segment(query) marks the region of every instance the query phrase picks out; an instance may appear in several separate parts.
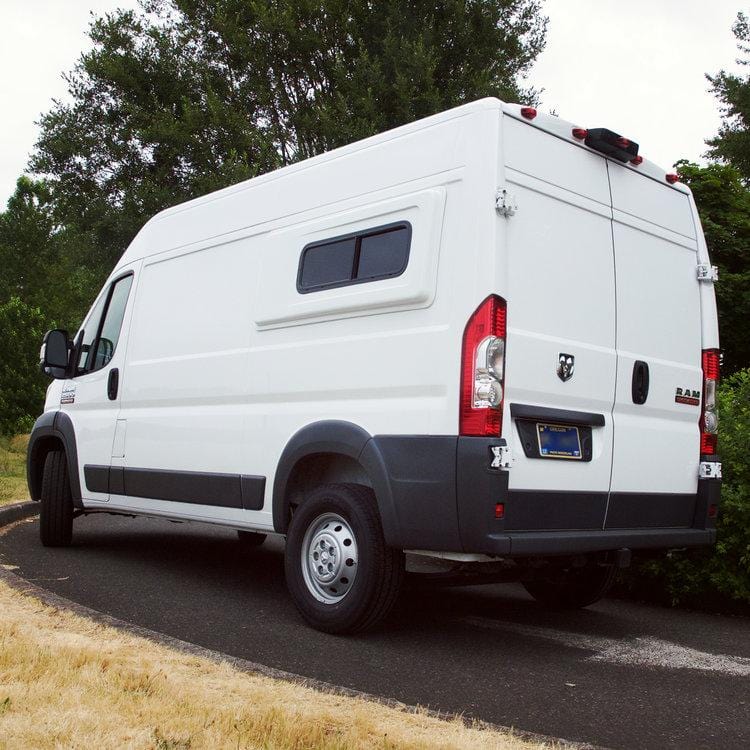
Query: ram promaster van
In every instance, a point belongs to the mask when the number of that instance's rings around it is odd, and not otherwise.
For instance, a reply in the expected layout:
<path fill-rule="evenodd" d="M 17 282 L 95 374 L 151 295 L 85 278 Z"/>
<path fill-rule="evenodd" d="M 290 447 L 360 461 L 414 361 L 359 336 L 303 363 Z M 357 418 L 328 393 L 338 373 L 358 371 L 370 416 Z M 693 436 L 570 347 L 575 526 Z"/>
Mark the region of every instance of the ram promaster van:
<path fill-rule="evenodd" d="M 351 632 L 371 626 L 389 611 L 403 581 L 406 555 L 428 557 L 461 574 L 522 582 L 533 597 L 550 606 L 586 606 L 601 597 L 633 551 L 702 546 L 714 543 L 721 473 L 716 447 L 718 338 L 712 268 L 693 199 L 685 185 L 639 155 L 637 144 L 605 128 L 585 129 L 532 109 L 485 98 L 165 210 L 145 225 L 118 263 L 74 340 L 59 330 L 46 335 L 41 365 L 54 379 L 29 443 L 28 478 L 32 498 L 41 501 L 42 544 L 69 545 L 75 516 L 103 512 L 205 522 L 236 529 L 244 545 L 260 544 L 268 533 L 286 536 L 286 577 L 293 600 L 308 623 L 328 632 Z"/>

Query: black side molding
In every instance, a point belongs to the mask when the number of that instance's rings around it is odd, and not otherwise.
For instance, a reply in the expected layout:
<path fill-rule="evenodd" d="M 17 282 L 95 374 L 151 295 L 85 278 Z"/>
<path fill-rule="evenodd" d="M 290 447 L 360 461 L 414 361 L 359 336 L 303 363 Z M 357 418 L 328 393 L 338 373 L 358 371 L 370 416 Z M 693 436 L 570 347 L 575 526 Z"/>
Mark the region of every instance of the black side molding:
<path fill-rule="evenodd" d="M 191 472 L 123 467 L 85 465 L 84 472 L 87 489 L 93 492 L 110 493 L 134 497 L 141 497 L 169 501 L 250 510 L 260 510 L 263 506 L 266 478 L 262 476 L 216 473 Z"/>
<path fill-rule="evenodd" d="M 517 420 L 528 420 L 586 426 L 600 427 L 605 425 L 605 418 L 603 414 L 559 409 L 514 403 L 510 405 L 511 417 Z"/>

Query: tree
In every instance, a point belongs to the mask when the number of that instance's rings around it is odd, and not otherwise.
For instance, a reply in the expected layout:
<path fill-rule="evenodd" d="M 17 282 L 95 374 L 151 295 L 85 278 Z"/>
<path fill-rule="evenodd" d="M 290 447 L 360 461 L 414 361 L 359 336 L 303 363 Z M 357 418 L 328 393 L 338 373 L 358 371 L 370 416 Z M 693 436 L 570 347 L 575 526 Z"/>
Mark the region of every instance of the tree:
<path fill-rule="evenodd" d="M 75 329 L 83 312 L 99 288 L 108 270 L 91 261 L 91 249 L 87 243 L 87 238 L 72 227 L 60 226 L 55 219 L 55 207 L 49 187 L 46 183 L 23 176 L 18 180 L 16 190 L 9 200 L 6 211 L 0 214 L 0 304 L 7 302 L 11 297 L 16 297 L 29 306 L 43 310 L 47 318 L 56 320 L 64 326 Z"/>
<path fill-rule="evenodd" d="M 0 435 L 28 431 L 33 423 L 33 417 L 42 411 L 44 392 L 47 382 L 38 367 L 38 351 L 48 322 L 40 309 L 25 304 L 17 297 L 12 297 L 0 307 L 0 339 L 3 343 L 3 356 L 0 360 Z"/>
<path fill-rule="evenodd" d="M 677 164 L 682 179 L 693 191 L 712 260 L 719 268 L 719 280 L 715 287 L 719 314 L 720 336 L 723 354 L 723 372 L 728 375 L 742 368 L 750 367 L 750 338 L 747 334 L 747 323 L 750 318 L 750 193 L 744 185 L 741 173 L 731 164 L 711 163 L 704 167 L 684 161 Z"/>
<path fill-rule="evenodd" d="M 732 164 L 739 170 L 746 184 L 750 182 L 750 75 L 737 75 L 722 70 L 715 76 L 707 76 L 712 86 L 712 91 L 718 97 L 724 120 L 717 136 L 707 142 L 711 148 L 709 152 L 710 156 Z M 746 15 L 739 12 L 732 29 L 742 56 L 736 61 L 743 66 L 750 65 L 750 24 Z"/>
<path fill-rule="evenodd" d="M 48 179 L 58 221 L 90 236 L 93 261 L 110 268 L 145 220 L 162 208 L 283 165 L 482 96 L 495 95 L 509 99 L 535 101 L 536 93 L 518 83 L 543 47 L 547 25 L 536 0 L 392 0 L 327 0 L 317 3 L 306 0 L 141 0 L 141 12 L 119 11 L 96 20 L 90 30 L 94 50 L 83 55 L 68 80 L 72 103 L 57 102 L 41 121 L 41 135 L 30 163 L 32 170 Z"/>
<path fill-rule="evenodd" d="M 14 295 L 24 298 L 37 295 L 39 290 L 45 285 L 45 274 L 50 262 L 50 240 L 54 227 L 49 191 L 44 183 L 23 176 L 17 180 L 16 190 L 9 200 L 6 211 L 0 214 L 0 301 L 4 302 Z"/>

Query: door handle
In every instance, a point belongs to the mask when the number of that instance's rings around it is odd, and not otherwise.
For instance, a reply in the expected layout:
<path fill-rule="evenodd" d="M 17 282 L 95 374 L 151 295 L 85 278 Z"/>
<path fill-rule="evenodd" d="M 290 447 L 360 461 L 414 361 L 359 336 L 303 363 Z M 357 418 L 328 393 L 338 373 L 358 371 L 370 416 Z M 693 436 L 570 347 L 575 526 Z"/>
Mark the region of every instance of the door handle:
<path fill-rule="evenodd" d="M 649 389 L 649 367 L 646 362 L 638 360 L 634 363 L 632 379 L 632 399 L 635 404 L 644 404 L 647 400 Z"/>
<path fill-rule="evenodd" d="M 118 368 L 112 368 L 109 373 L 107 390 L 108 398 L 113 401 L 117 398 L 119 382 L 119 372 Z"/>

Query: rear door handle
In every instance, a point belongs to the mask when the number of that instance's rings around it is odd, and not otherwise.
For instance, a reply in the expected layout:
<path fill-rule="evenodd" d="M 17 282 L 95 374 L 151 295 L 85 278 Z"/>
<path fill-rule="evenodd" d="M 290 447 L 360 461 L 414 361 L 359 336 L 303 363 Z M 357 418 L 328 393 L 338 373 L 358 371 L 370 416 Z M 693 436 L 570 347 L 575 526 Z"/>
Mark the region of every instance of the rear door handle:
<path fill-rule="evenodd" d="M 113 401 L 117 398 L 119 382 L 119 372 L 118 368 L 112 368 L 109 373 L 107 390 L 108 398 Z"/>
<path fill-rule="evenodd" d="M 649 367 L 647 363 L 639 360 L 634 363 L 632 379 L 632 399 L 635 404 L 644 404 L 647 400 L 649 389 Z"/>

